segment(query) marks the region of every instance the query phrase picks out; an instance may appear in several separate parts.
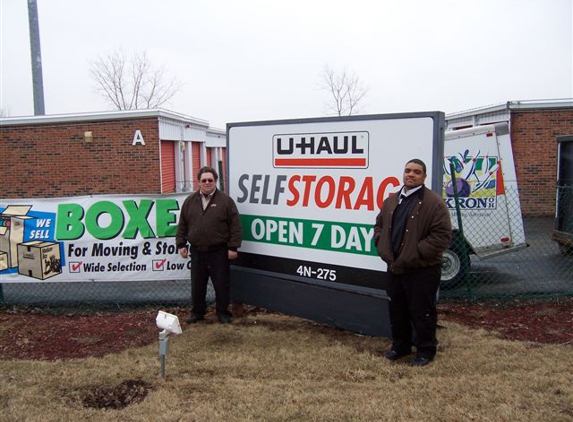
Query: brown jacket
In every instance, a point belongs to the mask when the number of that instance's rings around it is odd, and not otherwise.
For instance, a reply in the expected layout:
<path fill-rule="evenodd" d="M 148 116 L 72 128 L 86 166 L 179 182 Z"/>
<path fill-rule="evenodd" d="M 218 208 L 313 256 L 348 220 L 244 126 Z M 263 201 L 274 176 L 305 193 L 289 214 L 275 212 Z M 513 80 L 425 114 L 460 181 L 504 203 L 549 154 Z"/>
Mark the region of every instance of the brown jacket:
<path fill-rule="evenodd" d="M 388 266 L 388 271 L 397 274 L 402 274 L 410 270 L 440 264 L 442 260 L 443 253 L 450 245 L 452 230 L 450 216 L 444 201 L 439 195 L 425 187 L 413 194 L 418 196 L 408 219 L 398 257 L 395 259 L 391 242 L 393 214 L 398 204 L 400 192 L 390 196 L 385 200 L 381 210 L 376 219 L 374 230 L 374 239 L 378 253 Z"/>
<path fill-rule="evenodd" d="M 205 211 L 202 208 L 202 202 L 199 191 L 190 194 L 184 202 L 180 214 L 176 239 L 177 248 L 185 247 L 188 243 L 196 247 L 214 247 L 226 245 L 230 249 L 235 249 L 241 246 L 242 236 L 242 229 L 237 208 L 232 198 L 217 189 Z"/>

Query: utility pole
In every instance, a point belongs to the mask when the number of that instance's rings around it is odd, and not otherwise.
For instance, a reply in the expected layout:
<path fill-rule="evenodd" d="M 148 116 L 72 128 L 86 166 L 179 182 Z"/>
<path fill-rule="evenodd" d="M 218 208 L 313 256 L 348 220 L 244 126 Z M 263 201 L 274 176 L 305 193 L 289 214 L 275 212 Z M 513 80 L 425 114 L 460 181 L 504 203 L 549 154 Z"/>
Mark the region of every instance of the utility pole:
<path fill-rule="evenodd" d="M 29 34 L 30 32 L 31 62 L 32 68 L 33 86 L 34 108 L 34 115 L 45 115 L 43 84 L 42 65 L 40 41 L 39 24 L 37 4 L 36 0 L 28 0 Z"/>

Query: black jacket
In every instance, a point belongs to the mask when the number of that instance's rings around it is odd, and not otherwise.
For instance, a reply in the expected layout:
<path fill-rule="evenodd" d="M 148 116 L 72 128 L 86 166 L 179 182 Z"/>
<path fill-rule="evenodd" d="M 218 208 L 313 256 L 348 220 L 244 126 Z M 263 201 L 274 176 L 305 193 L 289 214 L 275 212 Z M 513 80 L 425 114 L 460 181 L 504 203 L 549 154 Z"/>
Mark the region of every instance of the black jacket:
<path fill-rule="evenodd" d="M 226 194 L 217 189 L 206 209 L 202 210 L 202 200 L 199 191 L 190 194 L 184 202 L 180 214 L 176 239 L 177 248 L 185 247 L 188 243 L 193 246 L 201 248 L 206 247 L 213 247 L 226 245 L 227 248 L 235 250 L 242 245 L 242 229 L 239 214 L 235 202 Z"/>
<path fill-rule="evenodd" d="M 377 247 L 378 253 L 388 266 L 388 270 L 396 274 L 402 274 L 412 269 L 427 267 L 441 263 L 444 251 L 450 246 L 452 231 L 450 216 L 444 201 L 439 195 L 424 186 L 424 187 L 412 195 L 417 195 L 416 203 L 411 210 L 406 223 L 402 242 L 399 246 L 399 255 L 395 258 L 391 241 L 393 214 L 398 204 L 400 192 L 387 198 L 384 202 L 374 227 L 374 241 Z"/>

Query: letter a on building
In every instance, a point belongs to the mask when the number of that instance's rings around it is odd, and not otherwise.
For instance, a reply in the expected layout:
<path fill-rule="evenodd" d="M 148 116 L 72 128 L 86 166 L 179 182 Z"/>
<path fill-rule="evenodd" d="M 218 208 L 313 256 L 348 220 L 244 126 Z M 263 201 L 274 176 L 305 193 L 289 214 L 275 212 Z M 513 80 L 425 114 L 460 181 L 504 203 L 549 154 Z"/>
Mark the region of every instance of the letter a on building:
<path fill-rule="evenodd" d="M 138 144 L 145 145 L 145 142 L 140 130 L 136 130 L 134 136 L 132 143 L 132 145 L 136 145 Z"/>

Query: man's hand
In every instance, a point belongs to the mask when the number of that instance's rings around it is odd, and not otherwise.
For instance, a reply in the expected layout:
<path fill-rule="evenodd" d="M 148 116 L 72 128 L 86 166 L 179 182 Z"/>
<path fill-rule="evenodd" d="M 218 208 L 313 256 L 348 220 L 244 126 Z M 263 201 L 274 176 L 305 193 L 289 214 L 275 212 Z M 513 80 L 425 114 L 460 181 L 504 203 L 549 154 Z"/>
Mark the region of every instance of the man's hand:
<path fill-rule="evenodd" d="M 236 251 L 228 250 L 228 258 L 229 260 L 233 260 L 237 259 L 238 256 L 238 252 Z"/>
<path fill-rule="evenodd" d="M 179 250 L 179 253 L 182 258 L 187 259 L 188 257 L 188 249 L 185 245 L 185 247 L 181 247 Z"/>

